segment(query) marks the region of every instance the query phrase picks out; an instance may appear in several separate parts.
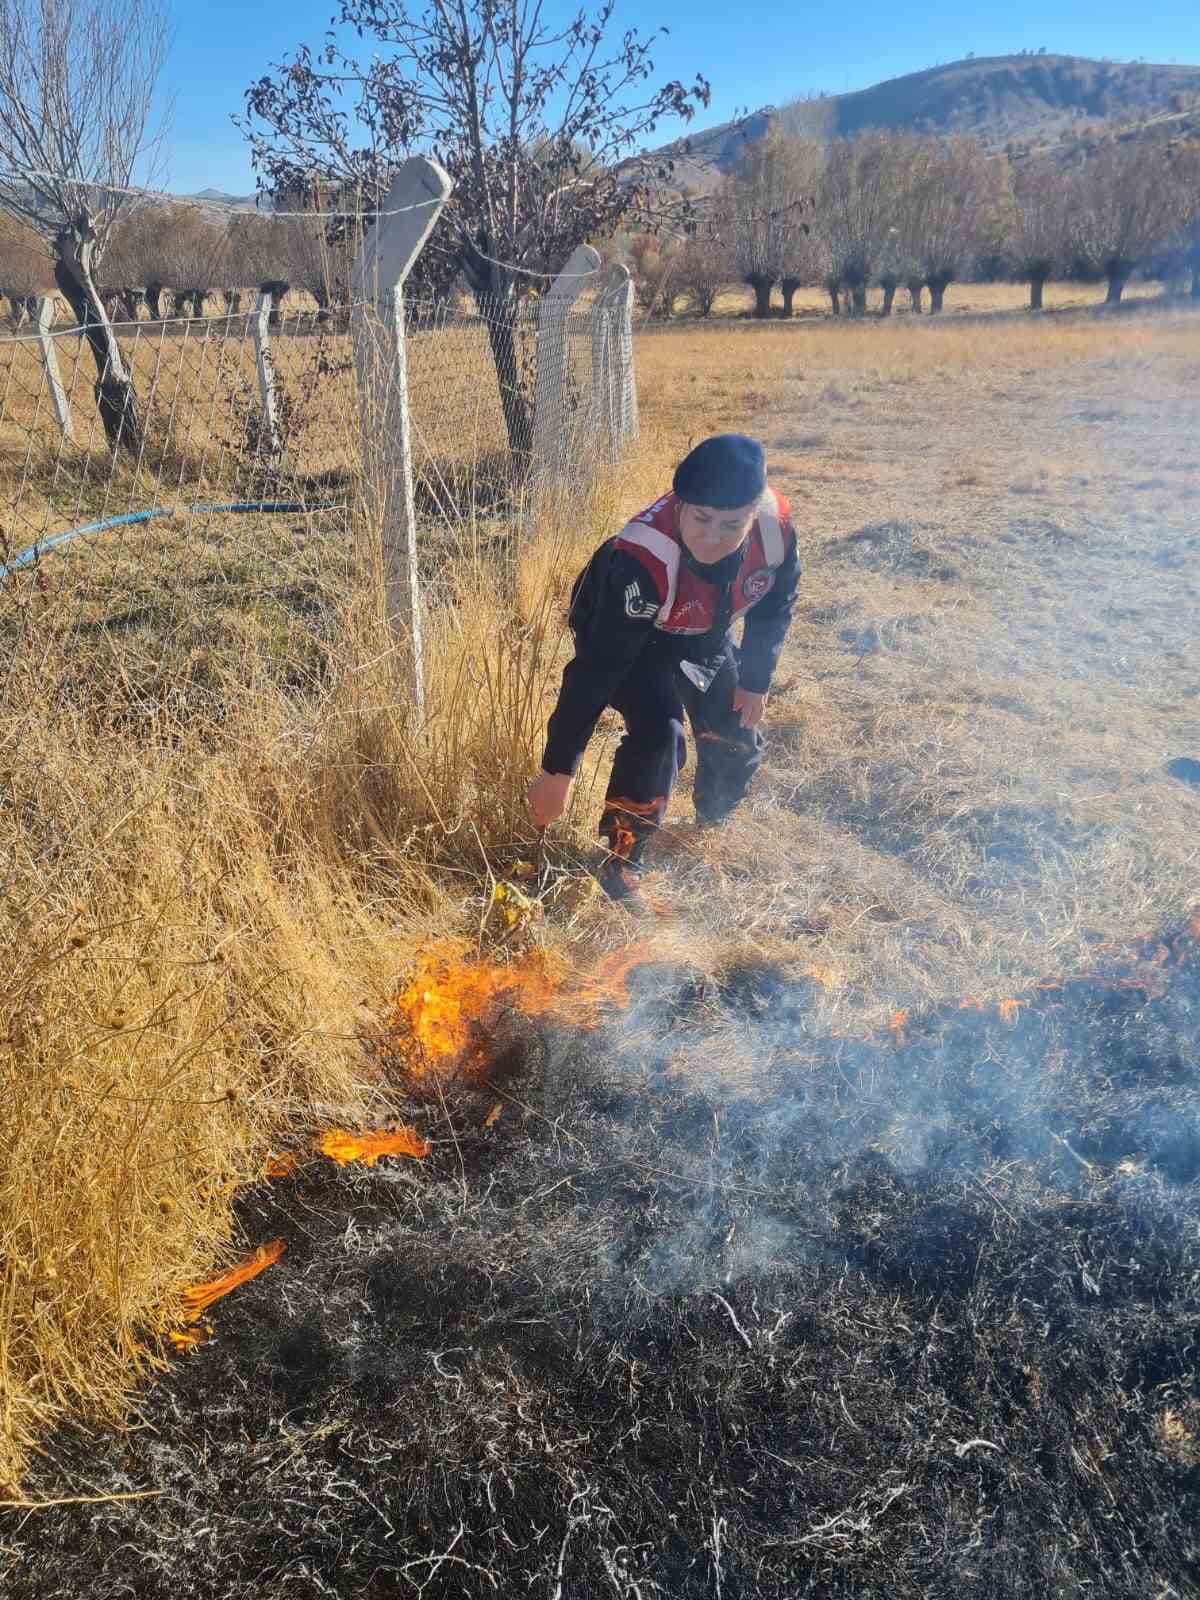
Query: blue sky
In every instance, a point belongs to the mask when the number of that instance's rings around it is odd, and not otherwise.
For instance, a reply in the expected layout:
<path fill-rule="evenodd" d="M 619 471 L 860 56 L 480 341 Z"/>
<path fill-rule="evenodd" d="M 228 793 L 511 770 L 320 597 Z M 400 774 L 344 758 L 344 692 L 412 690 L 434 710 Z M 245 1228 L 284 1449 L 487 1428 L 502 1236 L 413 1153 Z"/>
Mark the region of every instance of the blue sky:
<path fill-rule="evenodd" d="M 963 56 L 1002 54 L 1044 46 L 1051 52 L 1200 65 L 1200 13 L 1193 0 L 1155 0 L 1137 7 L 1111 0 L 1012 0 L 973 19 L 960 0 L 929 0 L 922 6 L 816 5 L 791 8 L 774 0 L 641 0 L 618 0 L 613 26 L 668 27 L 654 57 L 661 76 L 691 79 L 699 69 L 712 84 L 712 106 L 702 121 L 715 124 L 738 112 L 817 90 L 841 92 Z M 163 82 L 175 100 L 163 185 L 183 194 L 211 187 L 234 193 L 251 193 L 254 184 L 243 142 L 229 119 L 240 108 L 246 86 L 299 42 L 320 43 L 333 9 L 330 0 L 292 0 L 291 4 L 246 6 L 243 0 L 212 0 L 200 5 L 173 3 L 173 37 Z M 546 0 L 551 14 L 569 10 L 562 0 Z M 666 127 L 663 141 L 681 130 Z"/>

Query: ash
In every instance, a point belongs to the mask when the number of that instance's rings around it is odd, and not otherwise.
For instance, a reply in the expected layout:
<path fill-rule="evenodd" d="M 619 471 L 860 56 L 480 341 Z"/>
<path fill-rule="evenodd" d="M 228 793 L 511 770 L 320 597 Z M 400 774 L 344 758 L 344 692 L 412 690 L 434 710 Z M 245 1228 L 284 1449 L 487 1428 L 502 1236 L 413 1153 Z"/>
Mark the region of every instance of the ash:
<path fill-rule="evenodd" d="M 430 1160 L 350 1173 L 318 1160 L 242 1201 L 245 1238 L 287 1237 L 284 1261 L 215 1308 L 216 1338 L 145 1393 L 124 1436 L 60 1432 L 27 1487 L 30 1498 L 156 1491 L 146 1498 L 50 1508 L 0 1529 L 0 1573 L 13 1600 L 321 1597 L 717 1598 L 1200 1595 L 1200 1078 L 1197 1067 L 1200 948 L 1182 931 L 1115 970 L 1031 995 L 1007 1013 L 937 1009 L 878 1041 L 820 1037 L 806 991 L 767 971 L 699 1004 L 673 973 L 646 974 L 632 1025 L 589 1036 L 531 1030 L 502 1089 L 421 1112 Z M 682 1043 L 695 1061 L 715 1014 L 762 1050 L 773 1089 L 753 1098 L 702 1091 L 670 1074 Z"/>

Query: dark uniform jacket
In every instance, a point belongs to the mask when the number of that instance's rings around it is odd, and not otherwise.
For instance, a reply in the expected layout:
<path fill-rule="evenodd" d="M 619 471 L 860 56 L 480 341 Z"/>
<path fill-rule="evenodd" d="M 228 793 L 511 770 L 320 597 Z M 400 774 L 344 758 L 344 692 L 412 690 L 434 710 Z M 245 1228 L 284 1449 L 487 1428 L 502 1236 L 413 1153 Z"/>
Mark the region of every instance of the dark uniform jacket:
<path fill-rule="evenodd" d="M 737 657 L 739 686 L 754 693 L 767 692 L 791 617 L 799 575 L 796 541 L 787 500 L 768 487 L 743 546 L 717 564 L 701 564 L 685 549 L 677 529 L 677 496 L 669 493 L 633 519 L 619 535 L 602 545 L 573 586 L 570 619 L 577 652 L 565 670 L 558 703 L 549 723 L 543 770 L 573 775 L 601 713 L 630 673 L 688 662 L 701 669 L 725 653 L 733 624 L 744 617 L 744 634 Z"/>

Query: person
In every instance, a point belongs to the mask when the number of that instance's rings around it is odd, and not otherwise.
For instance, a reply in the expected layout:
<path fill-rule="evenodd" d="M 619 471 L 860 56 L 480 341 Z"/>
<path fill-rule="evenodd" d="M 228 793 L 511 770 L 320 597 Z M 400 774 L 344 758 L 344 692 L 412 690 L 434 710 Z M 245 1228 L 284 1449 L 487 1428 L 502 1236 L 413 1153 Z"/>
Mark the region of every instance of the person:
<path fill-rule="evenodd" d="M 606 705 L 620 713 L 626 729 L 614 759 L 598 830 L 609 848 L 598 878 L 610 897 L 636 908 L 645 844 L 662 823 L 674 782 L 687 757 L 683 721 L 685 710 L 696 740 L 695 810 L 700 824 L 720 822 L 745 796 L 764 753 L 762 722 L 767 693 L 793 610 L 800 569 L 789 503 L 767 484 L 763 446 L 744 434 L 707 437 L 677 466 L 671 490 L 600 547 L 572 587 L 569 621 L 575 645 L 548 728 L 542 768 L 526 794 L 534 822 L 543 829 L 563 814 L 579 762 Z M 745 618 L 741 646 L 734 645 L 732 625 Z"/>

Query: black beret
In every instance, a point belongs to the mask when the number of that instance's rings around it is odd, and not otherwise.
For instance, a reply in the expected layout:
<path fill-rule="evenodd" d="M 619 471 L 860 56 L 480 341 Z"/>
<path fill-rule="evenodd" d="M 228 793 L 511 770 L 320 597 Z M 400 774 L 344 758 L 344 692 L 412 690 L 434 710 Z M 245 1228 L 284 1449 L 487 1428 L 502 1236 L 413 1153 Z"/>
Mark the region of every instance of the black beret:
<path fill-rule="evenodd" d="M 685 503 L 725 510 L 747 506 L 761 497 L 766 487 L 766 473 L 763 447 L 757 440 L 741 434 L 724 434 L 707 438 L 694 448 L 677 467 L 673 483 L 675 494 Z"/>

